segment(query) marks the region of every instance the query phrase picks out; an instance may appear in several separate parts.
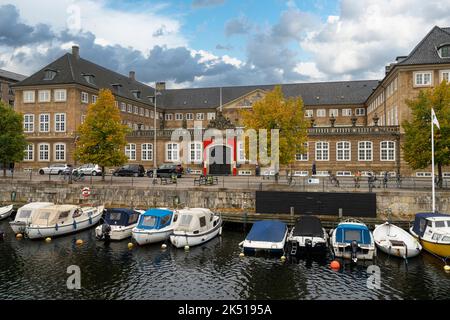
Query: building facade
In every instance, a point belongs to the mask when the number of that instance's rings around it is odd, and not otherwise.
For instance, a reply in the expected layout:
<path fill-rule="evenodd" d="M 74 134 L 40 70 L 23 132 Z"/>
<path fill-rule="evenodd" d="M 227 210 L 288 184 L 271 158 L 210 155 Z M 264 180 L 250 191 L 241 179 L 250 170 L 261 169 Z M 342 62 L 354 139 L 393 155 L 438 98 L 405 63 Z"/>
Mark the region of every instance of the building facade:
<path fill-rule="evenodd" d="M 206 128 L 217 128 L 222 134 L 227 129 L 243 130 L 239 114 L 242 109 L 252 108 L 253 103 L 263 98 L 267 92 L 273 89 L 274 85 L 184 89 L 171 90 L 166 88 L 164 83 L 159 83 L 153 88 L 137 81 L 135 72 L 123 76 L 81 58 L 78 47 L 73 47 L 72 53 L 68 53 L 15 86 L 16 109 L 24 115 L 24 129 L 29 141 L 22 167 L 37 168 L 56 162 L 63 162 L 78 165 L 73 157 L 78 126 L 83 122 L 89 104 L 95 102 L 100 89 L 106 88 L 112 91 L 122 115 L 122 121 L 134 130 L 128 137 L 128 144 L 124 150 L 131 163 L 138 163 L 149 169 L 166 162 L 181 162 L 194 173 L 250 175 L 255 174 L 255 164 L 246 162 L 244 147 L 236 137 L 223 138 L 202 136 Z M 370 173 L 381 174 L 387 171 L 392 174 L 427 176 L 431 170 L 413 171 L 403 160 L 401 148 L 404 133 L 400 123 L 412 116 L 404 100 L 414 98 L 420 90 L 438 85 L 441 81 L 450 79 L 450 28 L 434 27 L 408 56 L 397 57 L 396 62 L 386 67 L 386 76 L 381 80 L 351 81 L 289 84 L 281 85 L 285 97 L 302 97 L 304 104 L 304 113 L 310 124 L 305 154 L 297 154 L 293 167 L 295 176 L 309 176 L 314 162 L 318 175 L 327 175 L 329 170 L 339 176 L 352 176 L 359 170 L 364 176 Z M 178 132 L 181 127 L 189 131 L 188 142 L 172 139 L 172 134 Z M 218 155 L 225 159 L 224 163 L 217 163 Z M 450 168 L 444 168 L 445 175 L 450 177 Z M 268 167 L 261 170 L 270 172 L 275 169 Z"/>
<path fill-rule="evenodd" d="M 0 69 L 0 101 L 11 106 L 14 106 L 14 99 L 15 97 L 14 90 L 10 87 L 14 84 L 26 79 L 26 76 L 15 73 Z"/>

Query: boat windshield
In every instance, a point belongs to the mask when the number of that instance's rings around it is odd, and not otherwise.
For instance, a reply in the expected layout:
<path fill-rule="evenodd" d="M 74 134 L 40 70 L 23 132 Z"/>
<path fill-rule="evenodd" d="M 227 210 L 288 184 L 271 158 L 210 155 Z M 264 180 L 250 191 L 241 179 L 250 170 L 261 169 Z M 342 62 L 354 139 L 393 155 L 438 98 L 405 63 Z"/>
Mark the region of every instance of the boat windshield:
<path fill-rule="evenodd" d="M 188 227 L 190 224 L 192 220 L 192 215 L 185 214 L 183 215 L 182 215 L 180 219 L 179 226 L 184 227 Z"/>
<path fill-rule="evenodd" d="M 68 217 L 70 213 L 70 211 L 64 211 L 60 213 L 59 218 L 59 219 L 63 219 Z"/>
<path fill-rule="evenodd" d="M 113 211 L 109 213 L 109 220 L 112 221 L 120 221 L 121 217 L 121 213 L 119 212 L 115 212 Z"/>
<path fill-rule="evenodd" d="M 170 224 L 170 223 L 172 216 L 171 214 L 164 216 L 161 218 L 160 227 L 162 228 Z"/>
<path fill-rule="evenodd" d="M 32 212 L 32 210 L 21 210 L 20 214 L 19 214 L 18 218 L 22 219 L 26 219 L 30 217 Z"/>
<path fill-rule="evenodd" d="M 450 242 L 450 236 L 446 236 L 442 238 L 442 242 Z"/>
<path fill-rule="evenodd" d="M 345 230 L 344 241 L 346 242 L 350 242 L 354 241 L 361 242 L 361 234 L 360 230 Z"/>
<path fill-rule="evenodd" d="M 158 219 L 154 216 L 143 216 L 141 223 L 142 226 L 147 227 L 156 227 Z"/>

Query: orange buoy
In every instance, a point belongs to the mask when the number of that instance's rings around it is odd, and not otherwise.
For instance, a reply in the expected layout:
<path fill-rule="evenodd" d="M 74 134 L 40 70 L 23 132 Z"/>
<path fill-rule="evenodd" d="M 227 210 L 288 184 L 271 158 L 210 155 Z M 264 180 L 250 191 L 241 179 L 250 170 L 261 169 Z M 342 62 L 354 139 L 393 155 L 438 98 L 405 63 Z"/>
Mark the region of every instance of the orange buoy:
<path fill-rule="evenodd" d="M 335 270 L 339 270 L 340 268 L 340 263 L 338 261 L 334 260 L 335 261 L 332 261 L 330 265 L 331 269 Z"/>

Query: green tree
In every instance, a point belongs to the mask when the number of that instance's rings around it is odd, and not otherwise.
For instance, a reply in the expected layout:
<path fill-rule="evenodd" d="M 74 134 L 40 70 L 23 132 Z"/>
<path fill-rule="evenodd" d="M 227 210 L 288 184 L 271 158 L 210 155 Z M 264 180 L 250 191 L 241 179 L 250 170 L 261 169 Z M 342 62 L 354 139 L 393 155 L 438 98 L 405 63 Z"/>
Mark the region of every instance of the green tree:
<path fill-rule="evenodd" d="M 23 161 L 24 155 L 24 151 L 27 145 L 26 137 L 23 132 L 23 116 L 12 109 L 11 107 L 4 104 L 0 100 L 0 162 L 3 166 L 3 177 L 6 177 L 6 167 L 11 163 Z"/>
<path fill-rule="evenodd" d="M 96 103 L 89 106 L 85 121 L 78 129 L 79 137 L 76 143 L 75 159 L 83 163 L 93 163 L 99 165 L 102 169 L 102 180 L 105 181 L 105 167 L 122 165 L 128 161 L 126 156 L 123 151 L 126 144 L 126 136 L 130 129 L 121 123 L 120 111 L 115 105 L 115 99 L 110 90 L 102 89 L 99 93 L 98 99 Z"/>
<path fill-rule="evenodd" d="M 304 104 L 301 97 L 291 98 L 285 98 L 282 91 L 281 86 L 276 86 L 273 90 L 267 93 L 264 98 L 254 103 L 252 109 L 245 109 L 240 112 L 242 122 L 246 129 L 255 129 L 257 133 L 262 129 L 268 129 L 267 136 L 268 145 L 270 146 L 272 141 L 270 130 L 275 129 L 279 129 L 279 160 L 281 165 L 289 165 L 292 171 L 291 165 L 295 160 L 295 154 L 305 152 L 305 144 L 307 140 L 307 133 L 308 123 L 304 116 Z M 267 154 L 271 157 L 271 151 L 268 147 Z M 246 143 L 246 149 L 248 153 L 248 147 Z"/>
<path fill-rule="evenodd" d="M 421 169 L 426 168 L 431 165 L 431 108 L 434 109 L 440 125 L 440 131 L 436 126 L 434 131 L 435 153 L 435 163 L 438 168 L 438 176 L 439 186 L 442 187 L 442 167 L 450 164 L 450 84 L 445 81 L 433 89 L 422 90 L 415 99 L 406 101 L 412 113 L 412 117 L 411 121 L 404 121 L 402 125 L 405 131 L 405 141 L 402 147 L 405 161 L 414 169 Z"/>

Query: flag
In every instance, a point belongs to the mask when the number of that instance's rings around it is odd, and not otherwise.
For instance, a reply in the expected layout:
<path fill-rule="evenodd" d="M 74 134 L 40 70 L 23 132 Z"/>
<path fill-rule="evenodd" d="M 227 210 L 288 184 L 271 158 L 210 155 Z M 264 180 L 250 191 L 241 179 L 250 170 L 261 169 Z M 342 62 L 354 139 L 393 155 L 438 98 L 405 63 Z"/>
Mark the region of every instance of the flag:
<path fill-rule="evenodd" d="M 432 117 L 432 123 L 435 124 L 440 130 L 440 125 L 435 113 L 433 107 L 431 111 Z"/>

